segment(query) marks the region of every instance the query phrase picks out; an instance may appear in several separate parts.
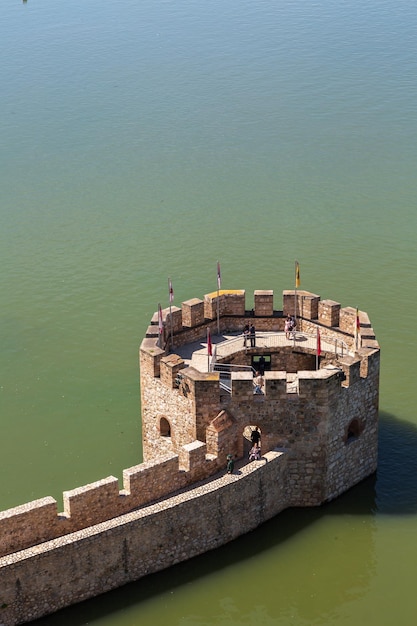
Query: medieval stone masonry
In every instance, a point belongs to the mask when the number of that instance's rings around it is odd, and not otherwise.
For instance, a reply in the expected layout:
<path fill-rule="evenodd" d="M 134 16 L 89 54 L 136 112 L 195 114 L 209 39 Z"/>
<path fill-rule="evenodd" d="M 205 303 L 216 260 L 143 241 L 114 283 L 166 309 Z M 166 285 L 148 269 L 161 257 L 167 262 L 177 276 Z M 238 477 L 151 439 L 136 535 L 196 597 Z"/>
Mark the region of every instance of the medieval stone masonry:
<path fill-rule="evenodd" d="M 303 290 L 283 291 L 281 309 L 275 309 L 273 291 L 254 291 L 254 308 L 247 310 L 245 290 L 220 290 L 155 313 L 139 350 L 142 417 L 143 463 L 123 471 L 123 489 L 115 476 L 63 493 L 64 511 L 58 513 L 56 501 L 49 496 L 0 513 L 0 626 L 22 624 L 97 595 L 220 546 L 249 531 L 288 507 L 317 506 L 338 496 L 377 470 L 377 453 L 380 350 L 367 314 Z M 252 432 L 258 427 L 262 452 L 260 460 L 248 461 Z M 297 328 L 288 336 L 284 331 L 286 316 L 294 316 Z M 255 393 L 254 380 L 260 370 L 263 382 L 260 393 Z M 226 473 L 227 458 L 235 460 L 234 472 Z M 246 325 L 255 327 L 251 338 L 242 334 Z M 248 500 L 257 505 L 246 507 Z"/>

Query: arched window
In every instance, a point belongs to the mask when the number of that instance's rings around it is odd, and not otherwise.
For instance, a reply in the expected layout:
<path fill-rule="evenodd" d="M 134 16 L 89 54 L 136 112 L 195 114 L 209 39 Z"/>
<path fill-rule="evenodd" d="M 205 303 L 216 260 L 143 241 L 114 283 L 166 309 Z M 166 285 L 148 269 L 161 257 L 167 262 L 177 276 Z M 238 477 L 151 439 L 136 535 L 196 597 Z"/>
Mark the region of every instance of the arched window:
<path fill-rule="evenodd" d="M 346 433 L 345 443 L 347 444 L 350 443 L 358 438 L 361 433 L 362 429 L 359 420 L 355 418 L 349 424 Z"/>
<path fill-rule="evenodd" d="M 161 417 L 160 422 L 160 435 L 164 437 L 171 437 L 171 429 L 169 421 L 164 417 Z"/>

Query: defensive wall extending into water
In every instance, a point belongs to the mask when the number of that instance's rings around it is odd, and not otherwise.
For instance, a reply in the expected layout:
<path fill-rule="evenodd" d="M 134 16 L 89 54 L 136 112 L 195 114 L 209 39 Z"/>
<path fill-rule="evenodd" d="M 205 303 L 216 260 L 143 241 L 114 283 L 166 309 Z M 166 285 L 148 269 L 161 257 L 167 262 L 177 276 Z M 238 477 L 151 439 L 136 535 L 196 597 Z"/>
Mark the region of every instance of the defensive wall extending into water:
<path fill-rule="evenodd" d="M 359 312 L 360 329 L 357 331 L 357 310 L 305 291 L 283 291 L 281 309 L 275 309 L 273 291 L 254 291 L 254 309 L 246 310 L 245 290 L 221 290 L 155 313 L 140 347 L 140 371 L 144 462 L 123 471 L 123 489 L 115 476 L 63 493 L 64 511 L 58 513 L 57 502 L 49 496 L 0 513 L 0 626 L 21 624 L 122 585 L 222 545 L 251 530 L 288 507 L 317 506 L 341 494 L 376 470 L 380 351 L 367 313 Z M 262 431 L 262 460 L 247 463 L 248 434 L 255 425 Z M 264 394 L 253 394 L 253 366 L 262 355 L 266 361 Z M 255 324 L 257 336 L 254 347 L 244 346 L 241 332 L 247 322 Z M 288 341 L 283 332 L 286 313 L 297 315 L 297 334 Z M 224 470 L 227 454 L 233 454 L 237 461 L 235 473 L 229 476 Z M 221 368 L 230 370 L 230 386 L 225 390 L 221 383 Z M 320 331 L 321 355 L 308 340 Z M 208 329 L 213 340 L 215 358 L 208 355 L 207 338 Z"/>

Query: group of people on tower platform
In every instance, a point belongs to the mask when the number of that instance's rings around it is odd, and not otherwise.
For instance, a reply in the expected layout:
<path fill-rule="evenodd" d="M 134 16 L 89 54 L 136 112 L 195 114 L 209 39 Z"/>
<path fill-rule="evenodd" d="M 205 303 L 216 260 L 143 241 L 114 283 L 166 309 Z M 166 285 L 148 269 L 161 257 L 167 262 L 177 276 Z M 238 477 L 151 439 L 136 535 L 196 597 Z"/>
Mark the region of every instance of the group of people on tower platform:
<path fill-rule="evenodd" d="M 254 430 L 251 431 L 251 440 L 252 446 L 249 452 L 249 461 L 261 460 L 261 434 L 257 425 Z M 227 454 L 227 474 L 233 474 L 235 465 L 234 458 L 232 454 Z"/>
<path fill-rule="evenodd" d="M 296 329 L 296 322 L 295 317 L 288 314 L 286 319 L 285 322 L 284 328 L 286 337 L 288 339 L 294 338 L 294 333 Z"/>
<path fill-rule="evenodd" d="M 246 349 L 248 343 L 248 339 L 250 342 L 250 347 L 256 347 L 256 332 L 254 324 L 249 325 L 249 323 L 248 323 L 244 326 L 243 333 L 243 338 L 244 346 Z"/>

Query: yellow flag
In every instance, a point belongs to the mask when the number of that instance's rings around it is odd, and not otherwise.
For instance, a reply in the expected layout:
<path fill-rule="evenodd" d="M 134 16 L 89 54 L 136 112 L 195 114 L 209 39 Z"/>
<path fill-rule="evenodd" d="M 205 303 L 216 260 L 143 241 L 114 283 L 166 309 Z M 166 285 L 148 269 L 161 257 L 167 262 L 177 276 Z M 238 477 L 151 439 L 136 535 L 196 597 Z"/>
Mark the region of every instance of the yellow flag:
<path fill-rule="evenodd" d="M 300 287 L 300 272 L 299 265 L 298 261 L 295 261 L 295 286 L 296 288 Z"/>

